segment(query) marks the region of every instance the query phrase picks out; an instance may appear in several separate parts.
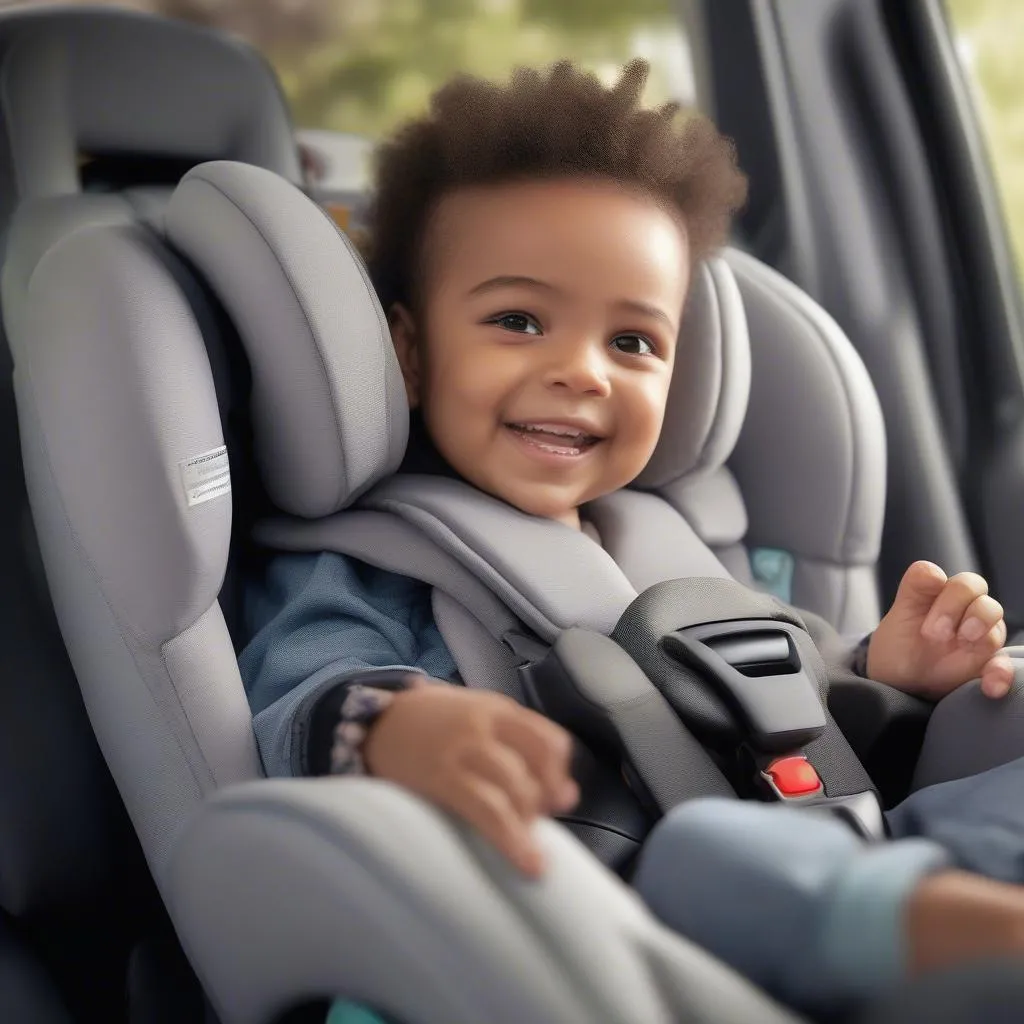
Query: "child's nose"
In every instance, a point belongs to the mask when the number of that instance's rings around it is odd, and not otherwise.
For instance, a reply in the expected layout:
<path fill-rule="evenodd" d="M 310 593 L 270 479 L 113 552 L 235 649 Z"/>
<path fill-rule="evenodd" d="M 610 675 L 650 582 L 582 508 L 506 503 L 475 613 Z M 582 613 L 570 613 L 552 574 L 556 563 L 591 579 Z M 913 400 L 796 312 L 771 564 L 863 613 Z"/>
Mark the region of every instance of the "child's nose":
<path fill-rule="evenodd" d="M 601 346 L 582 343 L 562 346 L 551 366 L 547 369 L 546 382 L 549 387 L 565 389 L 577 394 L 587 394 L 605 398 L 610 390 L 607 361 Z"/>

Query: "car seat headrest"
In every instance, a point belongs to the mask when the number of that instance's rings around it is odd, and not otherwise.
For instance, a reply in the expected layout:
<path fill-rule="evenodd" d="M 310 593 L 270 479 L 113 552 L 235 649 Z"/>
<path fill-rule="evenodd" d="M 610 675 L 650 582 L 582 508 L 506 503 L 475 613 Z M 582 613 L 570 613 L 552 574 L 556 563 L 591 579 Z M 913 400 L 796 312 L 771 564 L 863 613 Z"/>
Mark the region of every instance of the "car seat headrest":
<path fill-rule="evenodd" d="M 724 260 L 716 257 L 704 261 L 695 267 L 680 332 L 668 404 L 659 443 L 649 463 L 634 485 L 656 490 L 683 478 L 712 472 L 725 464 L 736 446 L 747 411 L 751 380 L 751 356 L 747 323 L 740 292 L 732 272 Z"/>
<path fill-rule="evenodd" d="M 187 173 L 169 201 L 164 224 L 169 241 L 208 281 L 237 328 L 251 367 L 251 412 L 254 453 L 267 495 L 283 511 L 313 519 L 343 508 L 380 479 L 396 471 L 404 455 L 408 434 L 408 408 L 403 380 L 385 320 L 362 263 L 334 221 L 299 190 L 271 172 L 249 165 L 215 161 Z"/>
<path fill-rule="evenodd" d="M 283 511 L 311 518 L 336 512 L 400 466 L 408 439 L 409 419 L 406 391 L 384 316 L 358 254 L 328 216 L 296 188 L 264 169 L 224 161 L 197 166 L 184 177 L 168 204 L 165 221 L 168 240 L 206 278 L 236 326 L 252 370 L 251 409 L 254 453 L 268 497 Z M 750 350 L 739 289 L 726 263 L 716 258 L 697 266 L 685 314 L 665 425 L 655 454 L 636 484 L 658 488 L 684 476 L 716 469 L 732 454 L 746 412 L 750 383 Z"/>
<path fill-rule="evenodd" d="M 79 162 L 88 157 L 131 156 L 189 163 L 220 158 L 256 163 L 298 183 L 302 177 L 289 113 L 272 70 L 255 50 L 224 35 L 178 21 L 123 10 L 103 9 L 44 8 L 13 11 L 0 15 L 0 85 L 4 98 L 4 123 L 0 130 L 0 181 L 22 198 L 79 191 Z"/>

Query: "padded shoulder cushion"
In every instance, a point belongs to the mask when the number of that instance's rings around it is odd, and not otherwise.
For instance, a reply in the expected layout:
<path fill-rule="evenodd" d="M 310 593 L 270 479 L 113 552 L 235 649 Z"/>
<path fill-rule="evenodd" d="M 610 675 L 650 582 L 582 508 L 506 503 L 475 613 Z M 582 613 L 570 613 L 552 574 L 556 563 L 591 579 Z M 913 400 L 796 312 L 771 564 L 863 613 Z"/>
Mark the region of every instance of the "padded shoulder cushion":
<path fill-rule="evenodd" d="M 398 470 L 408 439 L 408 408 L 401 373 L 384 316 L 362 264 L 347 238 L 321 209 L 282 178 L 257 167 L 222 162 L 202 165 L 186 175 L 170 202 L 165 221 L 169 240 L 210 283 L 237 326 L 251 365 L 253 442 L 263 482 L 271 499 L 284 511 L 313 519 L 340 510 L 378 481 Z"/>

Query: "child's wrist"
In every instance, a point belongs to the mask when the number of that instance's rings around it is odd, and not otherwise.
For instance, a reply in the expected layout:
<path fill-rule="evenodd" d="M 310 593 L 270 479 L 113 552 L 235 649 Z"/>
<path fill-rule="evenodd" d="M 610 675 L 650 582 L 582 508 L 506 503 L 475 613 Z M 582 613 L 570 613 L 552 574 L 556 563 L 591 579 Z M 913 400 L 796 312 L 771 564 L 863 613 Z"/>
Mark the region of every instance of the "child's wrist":
<path fill-rule="evenodd" d="M 306 709 L 300 709 L 293 724 L 296 758 L 295 774 L 319 776 L 346 771 L 354 772 L 364 770 L 357 756 L 360 752 L 365 732 L 387 704 L 385 697 L 370 700 L 350 699 L 351 692 L 369 690 L 392 695 L 406 690 L 425 678 L 418 671 L 406 669 L 367 669 L 342 675 L 333 684 L 318 694 Z M 340 743 L 337 734 L 340 725 L 351 723 L 353 727 L 342 731 L 338 756 L 334 757 L 334 747 Z M 346 759 L 345 746 L 351 751 L 351 762 L 348 768 L 340 767 Z"/>
<path fill-rule="evenodd" d="M 856 675 L 865 679 L 870 678 L 868 666 L 871 644 L 875 633 L 871 632 L 864 636 L 853 649 L 850 658 L 850 670 Z"/>
<path fill-rule="evenodd" d="M 349 688 L 340 710 L 338 722 L 334 730 L 330 756 L 330 774 L 370 774 L 366 759 L 366 743 L 374 727 L 397 696 L 397 691 L 377 688 L 370 685 L 357 684 Z"/>

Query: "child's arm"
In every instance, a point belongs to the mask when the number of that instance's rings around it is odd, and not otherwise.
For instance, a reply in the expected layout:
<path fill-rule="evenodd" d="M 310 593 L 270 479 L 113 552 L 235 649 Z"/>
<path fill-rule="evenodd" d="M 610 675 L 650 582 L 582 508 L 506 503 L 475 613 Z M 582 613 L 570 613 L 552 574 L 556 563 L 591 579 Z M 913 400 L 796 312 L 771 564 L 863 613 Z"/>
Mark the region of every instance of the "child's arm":
<path fill-rule="evenodd" d="M 538 874 L 543 864 L 531 834 L 536 817 L 571 808 L 579 796 L 569 771 L 571 740 L 558 725 L 498 694 L 444 685 L 426 685 L 426 677 L 455 678 L 456 668 L 432 618 L 429 588 L 414 581 L 374 570 L 338 555 L 281 556 L 271 564 L 262 589 L 253 592 L 248 611 L 251 639 L 239 660 L 254 716 L 253 721 L 266 773 L 281 775 L 369 772 L 405 787 L 467 821 L 528 874 Z"/>
<path fill-rule="evenodd" d="M 366 673 L 377 673 L 378 685 L 395 690 L 403 669 L 447 680 L 455 676 L 455 665 L 432 620 L 429 589 L 415 581 L 369 569 L 353 560 L 335 554 L 281 555 L 270 563 L 261 586 L 253 589 L 247 602 L 248 632 L 252 637 L 238 659 L 253 715 L 253 723 L 266 773 L 273 776 L 307 774 L 309 751 L 303 747 L 314 714 L 332 695 L 336 704 L 352 680 L 367 682 Z"/>

